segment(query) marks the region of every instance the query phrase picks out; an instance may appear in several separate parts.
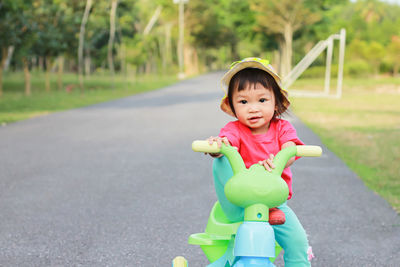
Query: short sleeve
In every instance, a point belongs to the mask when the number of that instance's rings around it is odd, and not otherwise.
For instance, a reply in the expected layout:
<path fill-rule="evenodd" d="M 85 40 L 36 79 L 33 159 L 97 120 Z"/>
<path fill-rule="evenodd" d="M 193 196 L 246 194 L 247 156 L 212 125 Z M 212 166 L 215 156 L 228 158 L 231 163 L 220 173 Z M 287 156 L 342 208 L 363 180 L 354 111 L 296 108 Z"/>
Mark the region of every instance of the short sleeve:
<path fill-rule="evenodd" d="M 279 139 L 280 145 L 290 141 L 294 142 L 297 145 L 304 145 L 304 143 L 298 138 L 296 130 L 289 121 L 283 120 L 281 120 L 280 127 L 279 135 Z"/>
<path fill-rule="evenodd" d="M 239 130 L 237 124 L 234 122 L 230 122 L 226 125 L 220 130 L 219 137 L 226 137 L 229 141 L 231 145 L 236 147 L 239 148 L 240 148 L 240 139 Z"/>

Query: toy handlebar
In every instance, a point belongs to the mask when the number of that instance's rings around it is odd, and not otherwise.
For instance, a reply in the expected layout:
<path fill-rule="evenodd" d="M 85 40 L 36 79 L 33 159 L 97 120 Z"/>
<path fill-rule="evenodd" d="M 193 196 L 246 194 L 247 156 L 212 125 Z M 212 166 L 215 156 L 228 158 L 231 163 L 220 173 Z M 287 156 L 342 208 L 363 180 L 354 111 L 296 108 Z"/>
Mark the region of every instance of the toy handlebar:
<path fill-rule="evenodd" d="M 322 155 L 322 148 L 318 146 L 306 145 L 299 145 L 301 146 L 297 146 L 297 151 L 296 155 L 302 157 L 318 157 Z"/>
<path fill-rule="evenodd" d="M 197 152 L 214 153 L 221 153 L 225 155 L 228 159 L 233 170 L 234 175 L 235 174 L 246 168 L 242 158 L 236 149 L 235 150 L 232 146 L 228 146 L 222 143 L 220 149 L 215 141 L 211 146 L 208 141 L 202 140 L 197 140 L 192 143 L 192 147 L 193 151 Z M 299 146 L 290 146 L 283 149 L 276 155 L 274 159 L 274 163 L 276 167 L 273 172 L 281 174 L 287 162 L 290 158 L 295 156 L 306 157 L 319 157 L 322 153 L 322 149 L 318 146 L 301 145 Z"/>
<path fill-rule="evenodd" d="M 196 152 L 215 153 L 220 153 L 222 148 L 218 148 L 218 146 L 216 142 L 214 142 L 211 146 L 208 141 L 201 140 L 197 140 L 192 143 L 192 150 Z M 302 145 L 300 146 L 295 146 L 297 147 L 297 151 L 296 156 L 305 157 L 317 157 L 321 156 L 322 152 L 322 151 L 321 147 L 317 146 L 306 145 Z"/>
<path fill-rule="evenodd" d="M 215 153 L 219 153 L 221 150 L 221 148 L 218 148 L 218 146 L 216 142 L 213 142 L 213 143 L 211 146 L 208 141 L 201 140 L 197 140 L 192 143 L 192 150 L 196 152 Z"/>

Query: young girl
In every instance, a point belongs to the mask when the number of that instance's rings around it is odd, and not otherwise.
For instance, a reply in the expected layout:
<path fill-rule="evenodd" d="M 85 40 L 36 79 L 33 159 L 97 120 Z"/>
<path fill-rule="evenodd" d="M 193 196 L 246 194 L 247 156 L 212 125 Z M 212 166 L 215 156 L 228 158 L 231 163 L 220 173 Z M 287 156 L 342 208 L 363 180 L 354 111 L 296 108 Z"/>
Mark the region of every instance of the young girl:
<path fill-rule="evenodd" d="M 223 76 L 222 81 L 226 94 L 221 103 L 221 109 L 228 114 L 236 118 L 238 120 L 230 122 L 222 128 L 218 137 L 212 137 L 208 139 L 209 143 L 217 142 L 220 147 L 222 143 L 236 147 L 241 155 L 247 168 L 256 163 L 262 164 L 268 172 L 275 167 L 273 163 L 274 156 L 285 147 L 304 144 L 299 139 L 294 128 L 288 121 L 281 119 L 280 115 L 286 111 L 290 104 L 285 92 L 280 86 L 280 78 L 266 60 L 255 58 L 247 58 L 241 61 L 233 63 L 231 69 Z M 278 208 L 285 213 L 286 221 L 283 225 L 273 225 L 277 242 L 281 245 L 284 250 L 285 267 L 296 266 L 310 266 L 309 258 L 312 254 L 305 231 L 294 212 L 285 203 Z M 243 220 L 243 209 L 234 205 L 227 200 L 224 194 L 224 184 L 233 176 L 228 160 L 220 154 L 211 154 L 215 159 L 213 169 L 215 186 L 218 199 L 224 212 L 231 221 Z M 287 164 L 282 174 L 282 178 L 289 185 L 289 200 L 292 196 L 292 174 L 289 167 L 297 158 L 292 158 Z"/>

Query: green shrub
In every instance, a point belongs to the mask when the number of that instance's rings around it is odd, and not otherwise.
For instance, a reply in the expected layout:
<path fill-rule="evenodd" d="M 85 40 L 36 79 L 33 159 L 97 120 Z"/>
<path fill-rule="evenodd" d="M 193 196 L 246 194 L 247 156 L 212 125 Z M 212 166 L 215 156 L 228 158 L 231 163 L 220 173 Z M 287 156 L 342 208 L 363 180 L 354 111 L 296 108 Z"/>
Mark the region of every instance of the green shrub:
<path fill-rule="evenodd" d="M 391 61 L 387 60 L 383 60 L 380 66 L 380 72 L 383 73 L 393 73 L 394 65 L 395 64 Z"/>
<path fill-rule="evenodd" d="M 374 68 L 369 63 L 364 60 L 360 59 L 350 60 L 345 61 L 344 66 L 344 75 L 348 76 L 357 77 L 363 77 L 368 76 L 374 73 Z M 326 65 L 322 66 L 313 66 L 307 69 L 301 76 L 301 78 L 325 78 Z M 331 77 L 336 77 L 338 73 L 338 64 L 331 64 Z M 392 66 L 387 64 L 381 64 L 380 68 L 381 72 L 388 72 L 392 71 Z"/>
<path fill-rule="evenodd" d="M 359 59 L 355 60 L 350 60 L 346 62 L 345 61 L 344 72 L 347 74 L 351 76 L 361 77 L 370 75 L 373 71 L 374 68 L 368 64 L 366 61 Z"/>
<path fill-rule="evenodd" d="M 326 68 L 325 64 L 324 66 L 314 66 L 307 69 L 301 76 L 303 78 L 324 78 L 325 76 Z M 338 70 L 338 65 L 331 64 L 331 76 L 337 76 Z"/>

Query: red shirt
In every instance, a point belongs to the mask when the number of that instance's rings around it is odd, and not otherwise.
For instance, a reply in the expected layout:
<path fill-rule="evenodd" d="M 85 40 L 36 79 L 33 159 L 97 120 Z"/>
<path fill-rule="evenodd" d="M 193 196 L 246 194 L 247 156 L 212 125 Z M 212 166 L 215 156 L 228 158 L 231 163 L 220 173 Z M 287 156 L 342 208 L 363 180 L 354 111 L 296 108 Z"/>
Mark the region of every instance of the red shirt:
<path fill-rule="evenodd" d="M 238 121 L 230 122 L 221 129 L 219 136 L 222 137 L 227 137 L 232 146 L 237 147 L 239 152 L 241 155 L 247 168 L 248 168 L 252 165 L 268 158 L 270 154 L 276 155 L 281 150 L 281 146 L 285 143 L 291 141 L 298 145 L 305 145 L 297 136 L 296 130 L 288 121 L 281 119 L 273 119 L 271 122 L 267 133 L 254 135 L 248 127 Z M 290 199 L 292 195 L 292 174 L 289 167 L 283 170 L 282 177 L 288 185 L 289 189 L 289 194 L 288 199 Z"/>

